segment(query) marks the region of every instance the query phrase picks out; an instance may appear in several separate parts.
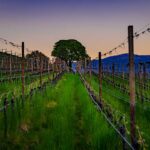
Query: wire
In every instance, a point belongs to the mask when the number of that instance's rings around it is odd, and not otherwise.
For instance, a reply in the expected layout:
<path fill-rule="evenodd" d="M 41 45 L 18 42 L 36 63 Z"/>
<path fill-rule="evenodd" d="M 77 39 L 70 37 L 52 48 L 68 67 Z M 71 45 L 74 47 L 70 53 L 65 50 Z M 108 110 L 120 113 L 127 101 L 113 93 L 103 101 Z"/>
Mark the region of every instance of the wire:
<path fill-rule="evenodd" d="M 21 46 L 18 44 L 16 44 L 5 39 L 0 37 L 0 41 L 7 45 L 8 44 L 14 47 L 20 48 Z"/>
<path fill-rule="evenodd" d="M 86 89 L 88 93 L 91 98 L 91 99 L 96 106 L 96 108 L 100 111 L 107 121 L 112 127 L 119 135 L 123 140 L 125 142 L 126 142 L 127 145 L 133 150 L 134 150 L 134 149 L 130 143 L 120 132 L 111 121 L 102 110 L 98 104 L 94 99 L 92 95 L 90 93 L 87 88 Z M 82 80 L 81 80 L 83 83 L 86 88 L 85 83 L 84 81 L 85 81 L 81 74 L 81 73 L 78 74 L 81 76 Z"/>
<path fill-rule="evenodd" d="M 106 56 L 112 54 L 113 52 L 117 52 L 118 49 L 124 47 L 125 47 L 125 46 L 128 42 L 128 36 L 126 39 L 115 47 L 108 51 L 102 54 L 102 56 Z M 134 38 L 137 38 L 144 34 L 149 32 L 150 34 L 150 24 L 145 25 L 143 28 L 142 28 L 136 32 L 134 32 Z"/>

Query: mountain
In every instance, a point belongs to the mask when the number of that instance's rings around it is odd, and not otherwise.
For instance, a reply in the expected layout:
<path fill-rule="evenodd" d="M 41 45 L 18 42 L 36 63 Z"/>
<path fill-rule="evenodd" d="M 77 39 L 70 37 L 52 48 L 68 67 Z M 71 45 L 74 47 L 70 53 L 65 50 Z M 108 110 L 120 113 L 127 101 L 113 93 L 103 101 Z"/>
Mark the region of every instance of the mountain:
<path fill-rule="evenodd" d="M 111 69 L 112 64 L 114 64 L 116 66 L 118 67 L 114 67 L 121 71 L 121 70 L 123 66 L 125 71 L 130 70 L 128 69 L 129 59 L 129 55 L 127 54 L 122 54 L 120 55 L 112 56 L 102 59 L 103 66 L 109 65 Z M 150 55 L 134 55 L 135 69 L 137 72 L 138 68 L 138 64 L 141 63 L 145 63 L 146 65 L 147 70 L 149 71 L 150 69 Z M 95 68 L 95 70 L 98 70 L 98 60 L 92 60 L 92 68 Z"/>
<path fill-rule="evenodd" d="M 120 54 L 122 55 L 113 56 L 103 59 L 104 64 L 105 63 L 109 62 L 118 63 L 128 63 L 129 61 L 128 62 L 129 58 L 129 55 L 127 54 Z M 134 55 L 134 57 L 135 63 L 144 62 L 150 62 L 150 55 Z"/>

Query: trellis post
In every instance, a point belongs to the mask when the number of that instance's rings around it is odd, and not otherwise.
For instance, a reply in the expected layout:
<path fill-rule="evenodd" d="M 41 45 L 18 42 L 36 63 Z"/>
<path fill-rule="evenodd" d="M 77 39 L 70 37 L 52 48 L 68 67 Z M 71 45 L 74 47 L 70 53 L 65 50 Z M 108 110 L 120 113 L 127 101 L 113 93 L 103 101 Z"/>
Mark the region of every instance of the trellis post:
<path fill-rule="evenodd" d="M 42 68 L 43 70 L 42 66 L 43 68 L 42 64 L 43 66 L 42 61 L 42 54 L 40 52 L 40 86 L 42 86 Z"/>
<path fill-rule="evenodd" d="M 90 81 L 90 85 L 91 87 L 92 74 L 92 65 L 91 56 L 89 59 L 89 69 Z"/>
<path fill-rule="evenodd" d="M 12 78 L 12 51 L 11 51 L 9 64 L 10 65 L 9 70 L 10 68 L 10 82 Z"/>
<path fill-rule="evenodd" d="M 24 99 L 24 93 L 25 85 L 25 81 L 24 68 L 24 48 L 25 50 L 24 42 L 22 42 L 22 96 Z"/>
<path fill-rule="evenodd" d="M 135 148 L 136 146 L 136 136 L 135 121 L 135 75 L 134 60 L 134 41 L 133 30 L 133 26 L 128 26 L 128 40 L 129 56 L 129 82 L 130 98 L 130 128 L 131 142 L 133 147 Z"/>
<path fill-rule="evenodd" d="M 99 92 L 100 102 L 102 99 L 102 63 L 101 56 L 101 52 L 99 52 L 99 57 L 98 55 L 99 59 Z"/>

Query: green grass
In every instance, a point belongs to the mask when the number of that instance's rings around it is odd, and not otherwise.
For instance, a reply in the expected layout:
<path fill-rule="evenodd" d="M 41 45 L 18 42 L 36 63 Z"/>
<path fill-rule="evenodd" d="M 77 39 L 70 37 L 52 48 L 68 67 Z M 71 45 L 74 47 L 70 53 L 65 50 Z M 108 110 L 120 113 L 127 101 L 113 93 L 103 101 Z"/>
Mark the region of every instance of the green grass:
<path fill-rule="evenodd" d="M 128 131 L 130 131 L 130 109 L 129 100 L 129 96 L 124 93 L 122 93 L 119 89 L 115 88 L 110 84 L 109 84 L 104 81 L 103 80 L 103 85 L 102 89 L 103 95 L 103 99 L 104 99 L 106 103 L 110 104 L 110 105 L 113 109 L 113 110 L 117 111 L 122 114 L 125 114 L 127 122 Z M 136 114 L 135 112 L 136 118 L 136 124 L 142 132 L 142 137 L 144 137 L 146 141 L 146 145 L 150 146 L 150 138 L 149 136 L 150 130 L 149 126 L 150 122 L 150 104 L 146 103 L 143 104 L 138 102 L 136 105 Z M 92 76 L 91 81 L 89 75 L 86 75 L 86 79 L 91 85 L 94 90 L 94 91 L 98 93 L 99 89 L 99 82 L 98 77 L 97 77 L 94 75 Z M 120 97 L 124 99 L 124 100 L 118 98 L 116 97 Z"/>
<path fill-rule="evenodd" d="M 36 92 L 31 99 L 28 99 L 23 103 L 18 99 L 15 104 L 14 109 L 12 107 L 8 107 L 6 114 L 0 112 L 0 149 L 9 149 L 13 150 L 17 149 L 48 150 L 48 149 L 53 150 L 74 150 L 72 149 L 79 150 L 94 150 L 98 149 L 107 150 L 112 150 L 121 149 L 122 145 L 120 139 L 116 133 L 106 121 L 103 117 L 100 112 L 97 111 L 80 80 L 78 75 L 69 74 L 65 74 L 56 86 L 48 86 L 45 91 Z"/>
<path fill-rule="evenodd" d="M 22 83 L 21 79 L 17 79 L 19 80 L 15 80 L 10 82 L 5 82 L 1 83 L 0 88 L 0 107 L 4 106 L 3 105 L 3 98 L 6 97 L 7 97 L 9 101 L 13 94 L 15 97 L 19 97 L 22 93 Z M 25 80 L 25 94 L 28 95 L 31 89 L 38 87 L 40 84 L 40 76 L 36 76 L 32 77 L 28 76 Z M 48 75 L 49 74 L 43 74 L 42 77 L 42 82 L 45 82 L 49 80 L 50 79 L 52 79 L 52 74 Z"/>
<path fill-rule="evenodd" d="M 150 99 L 150 88 L 146 89 L 143 88 L 142 85 L 147 85 L 149 88 L 150 86 L 148 79 L 144 82 L 144 80 L 139 81 L 141 80 L 137 77 L 135 78 L 136 80 L 135 84 L 136 86 L 136 91 L 140 97 L 138 99 L 137 98 L 138 102 L 141 102 L 142 96 L 144 96 Z M 114 78 L 115 83 L 119 84 L 123 86 L 129 91 L 129 81 L 128 77 L 124 79 L 121 77 L 123 76 L 115 75 Z M 104 74 L 104 78 L 107 80 L 109 80 L 113 81 L 113 76 L 109 74 L 105 75 Z"/>

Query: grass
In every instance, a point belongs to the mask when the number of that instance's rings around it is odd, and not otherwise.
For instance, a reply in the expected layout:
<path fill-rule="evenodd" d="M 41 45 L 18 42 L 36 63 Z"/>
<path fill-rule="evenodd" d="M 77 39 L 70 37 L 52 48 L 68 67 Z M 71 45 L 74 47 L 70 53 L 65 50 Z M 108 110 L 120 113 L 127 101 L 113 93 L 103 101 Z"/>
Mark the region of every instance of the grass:
<path fill-rule="evenodd" d="M 0 113 L 0 149 L 10 150 L 21 149 L 28 149 L 45 150 L 49 149 L 54 150 L 74 150 L 72 149 L 79 150 L 94 150 L 99 149 L 106 150 L 121 149 L 122 144 L 120 139 L 114 130 L 110 127 L 101 114 L 97 111 L 88 95 L 86 90 L 82 84 L 80 80 L 78 75 L 68 74 L 63 75 L 63 77 L 56 86 L 52 85 L 47 87 L 44 91 L 34 93 L 34 95 L 23 103 L 18 99 L 14 107 L 8 107 L 6 113 Z"/>
<path fill-rule="evenodd" d="M 5 82 L 1 83 L 0 88 L 0 107 L 2 107 L 3 103 L 3 98 L 6 97 L 10 100 L 10 99 L 12 96 L 13 94 L 15 97 L 19 97 L 22 93 L 22 83 L 21 79 L 17 79 L 19 80 L 9 81 L 11 82 Z M 40 78 L 41 77 L 37 76 L 32 77 L 28 76 L 25 81 L 25 94 L 27 94 L 28 95 L 31 89 L 38 87 L 40 84 Z M 48 75 L 49 74 L 43 74 L 42 77 L 42 82 L 48 81 L 49 78 L 52 79 L 52 74 Z"/>
<path fill-rule="evenodd" d="M 103 94 L 103 98 L 107 103 L 111 105 L 112 108 L 122 114 L 125 114 L 127 122 L 128 131 L 130 131 L 130 109 L 129 100 L 129 96 L 124 93 L 122 93 L 119 89 L 115 88 L 110 84 L 105 81 L 103 81 L 103 85 L 102 90 Z M 137 103 L 136 106 L 136 114 L 135 112 L 136 118 L 136 124 L 139 128 L 140 131 L 142 135 L 146 141 L 147 149 L 150 145 L 150 138 L 148 133 L 150 133 L 150 127 L 149 129 L 150 119 L 150 114 L 149 116 L 150 111 L 149 107 L 150 105 L 147 103 L 141 104 L 143 103 Z M 97 92 L 99 91 L 99 84 L 98 77 L 94 75 L 92 76 L 91 81 L 89 75 L 86 75 L 86 80 L 90 83 L 91 83 L 92 88 Z M 121 99 L 117 98 L 120 97 L 121 97 Z"/>
<path fill-rule="evenodd" d="M 135 84 L 136 86 L 136 94 L 137 92 L 139 96 L 140 97 L 136 99 L 140 102 L 143 100 L 141 100 L 143 96 L 145 96 L 150 99 L 150 93 L 149 95 L 150 91 L 150 87 L 149 89 L 150 85 L 148 79 L 144 81 L 144 79 L 140 81 L 141 80 L 137 77 L 135 78 L 136 80 Z M 115 75 L 114 78 L 115 83 L 120 84 L 123 86 L 129 91 L 129 81 L 128 77 L 124 79 L 123 79 L 121 75 L 119 76 L 120 75 Z M 108 74 L 104 76 L 105 79 L 113 81 L 113 76 L 110 74 Z M 144 86 L 145 85 L 148 87 L 144 89 L 145 88 L 141 86 Z"/>

